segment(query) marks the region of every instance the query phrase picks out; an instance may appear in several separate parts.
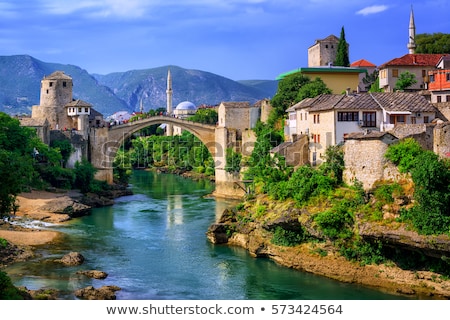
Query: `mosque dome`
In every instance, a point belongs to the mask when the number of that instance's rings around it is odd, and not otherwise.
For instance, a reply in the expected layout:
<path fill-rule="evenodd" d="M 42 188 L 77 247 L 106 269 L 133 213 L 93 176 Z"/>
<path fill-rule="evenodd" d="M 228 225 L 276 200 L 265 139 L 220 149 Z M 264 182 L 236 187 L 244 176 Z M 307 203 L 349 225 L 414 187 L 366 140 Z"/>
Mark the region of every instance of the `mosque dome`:
<path fill-rule="evenodd" d="M 197 109 L 197 107 L 191 102 L 187 101 L 183 101 L 177 105 L 176 110 L 182 111 L 180 110 L 189 111 L 196 111 Z"/>

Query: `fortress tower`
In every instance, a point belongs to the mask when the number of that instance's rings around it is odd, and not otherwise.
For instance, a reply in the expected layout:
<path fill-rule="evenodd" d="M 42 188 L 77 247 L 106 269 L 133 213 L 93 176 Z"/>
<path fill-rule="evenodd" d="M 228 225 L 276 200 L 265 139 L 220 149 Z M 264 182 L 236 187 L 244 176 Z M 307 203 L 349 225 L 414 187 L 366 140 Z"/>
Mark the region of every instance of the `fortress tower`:
<path fill-rule="evenodd" d="M 72 102 L 72 97 L 73 83 L 72 78 L 68 76 L 61 71 L 57 71 L 46 77 L 45 76 L 41 82 L 40 105 L 32 106 L 32 118 L 39 119 L 47 119 L 51 128 L 52 129 L 71 128 L 71 119 L 67 116 L 66 105 Z"/>

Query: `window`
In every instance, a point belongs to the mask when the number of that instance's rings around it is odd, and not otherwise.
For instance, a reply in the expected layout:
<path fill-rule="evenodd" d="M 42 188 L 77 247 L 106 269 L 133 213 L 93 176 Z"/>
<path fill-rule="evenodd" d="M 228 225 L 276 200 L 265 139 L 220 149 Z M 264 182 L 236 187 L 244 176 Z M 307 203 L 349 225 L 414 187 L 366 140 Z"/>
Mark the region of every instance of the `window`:
<path fill-rule="evenodd" d="M 376 112 L 363 112 L 363 127 L 376 127 Z"/>
<path fill-rule="evenodd" d="M 79 108 L 78 109 L 78 113 L 79 113 L 83 112 L 81 110 L 83 109 Z"/>
<path fill-rule="evenodd" d="M 422 77 L 426 77 L 427 73 L 426 70 L 422 70 Z"/>
<path fill-rule="evenodd" d="M 446 95 L 446 102 L 450 102 L 450 95 Z"/>
<path fill-rule="evenodd" d="M 85 109 L 85 113 L 88 113 L 88 108 L 86 107 Z"/>
<path fill-rule="evenodd" d="M 441 96 L 437 96 L 437 101 L 438 103 L 442 102 L 442 97 Z"/>
<path fill-rule="evenodd" d="M 434 82 L 435 80 L 435 75 L 434 74 L 430 74 L 429 76 L 429 80 L 430 82 Z"/>
<path fill-rule="evenodd" d="M 300 121 L 304 120 L 302 118 L 302 113 L 300 113 Z"/>
<path fill-rule="evenodd" d="M 446 81 L 450 81 L 450 73 L 447 72 L 446 75 Z"/>
<path fill-rule="evenodd" d="M 429 116 L 424 116 L 424 123 L 429 123 Z"/>
<path fill-rule="evenodd" d="M 338 112 L 338 121 L 352 121 L 350 122 L 358 121 L 359 119 L 359 113 L 357 112 Z"/>
<path fill-rule="evenodd" d="M 63 81 L 63 87 L 66 87 L 67 86 L 67 82 L 65 81 Z"/>
<path fill-rule="evenodd" d="M 320 115 L 318 114 L 314 114 L 313 123 L 315 124 L 319 124 L 320 122 Z"/>
<path fill-rule="evenodd" d="M 416 124 L 416 117 L 413 116 L 409 119 L 411 119 L 411 124 Z"/>
<path fill-rule="evenodd" d="M 390 123 L 395 125 L 396 124 L 401 124 L 405 123 L 405 115 L 390 115 Z"/>
<path fill-rule="evenodd" d="M 393 69 L 392 72 L 392 76 L 394 77 L 398 77 L 398 69 Z"/>
<path fill-rule="evenodd" d="M 49 87 L 52 87 L 53 86 L 53 82 L 49 82 Z"/>

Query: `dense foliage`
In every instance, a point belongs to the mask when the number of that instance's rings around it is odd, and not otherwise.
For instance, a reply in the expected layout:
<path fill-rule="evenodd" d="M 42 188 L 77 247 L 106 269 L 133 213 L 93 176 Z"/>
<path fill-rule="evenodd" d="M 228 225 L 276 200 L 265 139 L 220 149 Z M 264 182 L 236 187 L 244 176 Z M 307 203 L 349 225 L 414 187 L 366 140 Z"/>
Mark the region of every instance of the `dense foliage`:
<path fill-rule="evenodd" d="M 214 175 L 214 161 L 206 146 L 196 137 L 187 131 L 183 131 L 182 135 L 170 137 L 171 136 L 159 136 L 155 135 L 149 136 L 140 136 L 132 139 L 127 147 L 122 149 L 116 154 L 115 163 L 115 174 L 120 179 L 127 175 L 127 170 L 159 167 L 167 168 L 170 171 L 181 170 L 192 171 L 208 175 Z"/>
<path fill-rule="evenodd" d="M 431 34 L 423 33 L 425 34 L 417 34 L 415 38 L 416 46 L 417 44 L 416 53 L 439 54 L 450 53 L 450 34 L 439 33 L 435 33 Z"/>
<path fill-rule="evenodd" d="M 431 151 L 423 150 L 417 142 L 413 139 L 409 138 L 400 143 L 390 146 L 385 156 L 398 166 L 400 171 L 410 173 L 415 186 L 414 191 L 414 197 L 416 204 L 411 209 L 402 211 L 402 218 L 406 221 L 411 222 L 415 229 L 419 232 L 425 234 L 437 234 L 450 232 L 450 164 L 439 157 Z"/>
<path fill-rule="evenodd" d="M 199 123 L 215 125 L 218 121 L 218 115 L 217 111 L 213 108 L 199 108 L 195 114 L 195 115 L 189 117 L 188 120 Z"/>
<path fill-rule="evenodd" d="M 276 119 L 283 118 L 286 116 L 286 110 L 298 102 L 306 98 L 312 98 L 323 93 L 331 93 L 331 91 L 319 77 L 312 81 L 309 77 L 308 77 L 299 72 L 288 75 L 279 81 L 277 92 L 271 101 L 273 109 L 272 120 L 270 123 L 274 123 Z"/>

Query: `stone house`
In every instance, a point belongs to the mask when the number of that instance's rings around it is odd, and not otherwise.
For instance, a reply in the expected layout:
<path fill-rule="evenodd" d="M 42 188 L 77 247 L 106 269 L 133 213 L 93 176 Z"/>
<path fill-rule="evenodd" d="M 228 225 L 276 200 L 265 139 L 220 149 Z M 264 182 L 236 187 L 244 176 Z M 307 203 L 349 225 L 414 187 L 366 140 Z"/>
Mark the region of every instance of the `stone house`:
<path fill-rule="evenodd" d="M 371 133 L 359 132 L 349 134 L 345 137 L 344 150 L 344 156 L 345 168 L 343 174 L 343 181 L 348 184 L 353 184 L 355 180 L 362 182 L 364 190 L 370 190 L 378 181 L 387 180 L 396 180 L 401 177 L 395 166 L 391 164 L 384 156 L 387 149 L 390 145 L 398 141 L 397 137 L 387 132 L 372 131 Z"/>
<path fill-rule="evenodd" d="M 336 95 L 332 94 L 323 94 L 316 97 L 306 99 L 287 109 L 288 115 L 285 131 L 291 142 L 297 135 L 306 135 L 310 138 L 309 149 L 309 160 L 313 165 L 320 164 L 326 148 L 330 146 L 342 144 L 347 135 L 354 132 L 389 131 L 402 124 L 418 124 L 431 122 L 436 117 L 436 108 L 421 95 L 411 93 L 397 92 L 395 93 L 368 93 Z"/>
<path fill-rule="evenodd" d="M 446 55 L 442 54 L 407 54 L 401 57 L 393 59 L 379 66 L 379 86 L 386 92 L 393 92 L 399 77 L 401 73 L 408 72 L 414 74 L 417 81 L 417 83 L 408 88 L 408 91 L 418 91 L 427 89 L 429 79 L 428 75 L 430 71 L 434 71 L 441 58 Z"/>

